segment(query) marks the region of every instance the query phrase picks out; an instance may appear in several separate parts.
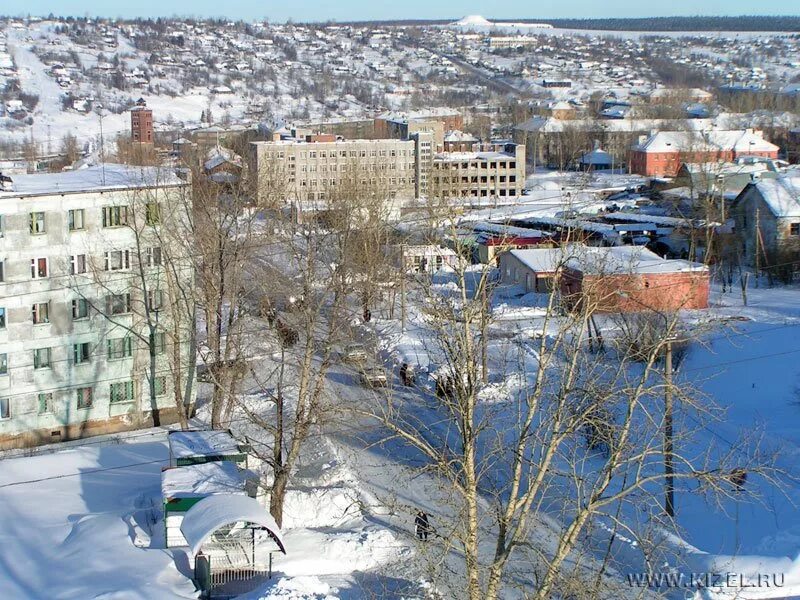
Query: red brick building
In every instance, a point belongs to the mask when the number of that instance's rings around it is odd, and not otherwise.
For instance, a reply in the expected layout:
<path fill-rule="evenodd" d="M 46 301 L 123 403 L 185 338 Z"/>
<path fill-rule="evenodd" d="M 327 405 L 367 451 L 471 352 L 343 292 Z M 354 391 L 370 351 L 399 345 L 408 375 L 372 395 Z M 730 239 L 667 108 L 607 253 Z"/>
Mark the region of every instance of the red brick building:
<path fill-rule="evenodd" d="M 573 244 L 557 248 L 543 249 L 512 250 L 500 256 L 501 281 L 505 285 L 523 285 L 525 292 L 546 292 L 552 289 L 553 282 L 557 280 L 564 305 L 574 308 L 587 301 L 594 311 L 607 313 L 654 311 L 676 311 L 682 309 L 703 309 L 708 307 L 709 287 L 709 272 L 705 265 L 682 260 L 667 260 L 640 246 L 591 247 L 580 244 Z"/>
<path fill-rule="evenodd" d="M 566 261 L 561 281 L 562 295 L 568 306 L 575 306 L 582 302 L 587 302 L 598 312 L 610 313 L 652 311 L 669 312 L 684 309 L 708 309 L 709 288 L 710 282 L 708 269 L 705 265 L 684 260 L 672 260 L 664 259 L 643 247 L 629 246 L 620 246 L 611 248 L 587 247 Z"/>
<path fill-rule="evenodd" d="M 153 119 L 152 110 L 146 107 L 145 99 L 141 98 L 136 101 L 136 105 L 131 111 L 131 139 L 134 143 L 147 144 L 154 144 L 153 129 Z"/>
<path fill-rule="evenodd" d="M 748 129 L 729 131 L 662 131 L 641 140 L 639 144 L 633 147 L 631 154 L 631 172 L 650 177 L 675 177 L 683 163 L 730 162 L 742 156 L 756 156 L 770 158 L 778 158 L 779 147 L 763 139 L 761 132 Z"/>

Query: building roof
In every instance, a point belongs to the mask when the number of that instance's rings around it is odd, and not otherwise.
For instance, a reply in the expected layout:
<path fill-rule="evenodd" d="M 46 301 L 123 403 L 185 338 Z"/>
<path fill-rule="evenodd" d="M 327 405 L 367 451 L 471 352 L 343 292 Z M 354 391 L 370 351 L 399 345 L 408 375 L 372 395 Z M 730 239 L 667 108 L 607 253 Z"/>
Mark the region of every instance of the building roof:
<path fill-rule="evenodd" d="M 659 153 L 681 151 L 734 151 L 740 154 L 752 152 L 777 152 L 779 147 L 767 141 L 758 133 L 748 129 L 744 130 L 685 131 L 661 131 L 651 136 L 645 141 L 633 148 L 638 151 L 650 153 Z"/>
<path fill-rule="evenodd" d="M 212 495 L 201 500 L 187 511 L 181 524 L 181 531 L 190 548 L 192 555 L 196 555 L 200 550 L 204 542 L 219 528 L 241 522 L 255 524 L 266 528 L 282 552 L 286 554 L 285 546 L 279 528 L 274 520 L 256 500 L 247 496 L 237 495 Z"/>
<path fill-rule="evenodd" d="M 12 190 L 0 190 L 0 198 L 85 192 L 122 190 L 151 187 L 188 185 L 178 178 L 173 169 L 158 167 L 139 167 L 117 164 L 106 164 L 75 170 L 56 173 L 42 173 L 19 175 L 13 175 Z"/>
<path fill-rule="evenodd" d="M 480 160 L 491 160 L 515 158 L 515 154 L 507 152 L 495 151 L 483 151 L 479 152 L 450 152 L 438 153 L 434 155 L 434 160 L 445 162 L 456 162 L 475 159 Z"/>
<path fill-rule="evenodd" d="M 185 458 L 203 456 L 216 456 L 233 455 L 241 453 L 238 443 L 228 431 L 218 430 L 199 430 L 195 431 L 172 431 L 168 434 L 168 438 L 171 456 L 175 458 Z"/>
<path fill-rule="evenodd" d="M 773 214 L 778 217 L 800 217 L 800 178 L 779 177 L 779 178 L 762 180 L 756 183 L 750 183 L 743 193 L 747 191 L 751 187 L 756 189 Z"/>
<path fill-rule="evenodd" d="M 248 471 L 240 470 L 235 463 L 227 461 L 217 461 L 200 464 L 168 468 L 162 471 L 162 495 L 163 499 L 174 498 L 182 498 L 203 497 L 216 494 L 244 494 L 247 479 L 255 475 Z"/>
<path fill-rule="evenodd" d="M 204 163 L 204 168 L 206 171 L 210 171 L 226 163 L 233 165 L 238 168 L 242 168 L 242 161 L 238 154 L 227 148 L 217 145 L 209 150 L 206 156 L 206 160 Z"/>
<path fill-rule="evenodd" d="M 585 165 L 612 165 L 614 161 L 612 155 L 598 147 L 595 149 L 582 155 L 579 160 L 579 163 Z"/>
<path fill-rule="evenodd" d="M 484 221 L 466 223 L 466 225 L 474 232 L 493 234 L 495 236 L 505 236 L 519 238 L 538 238 L 549 237 L 549 234 L 546 234 L 540 230 L 529 228 L 517 227 L 503 224 Z"/>
<path fill-rule="evenodd" d="M 704 221 L 700 220 L 694 220 L 685 218 L 629 212 L 620 212 L 607 213 L 603 217 L 604 219 L 626 223 L 626 222 L 645 223 L 670 227 L 704 227 Z"/>
<path fill-rule="evenodd" d="M 585 274 L 601 275 L 616 274 L 661 274 L 681 272 L 703 272 L 708 270 L 707 266 L 702 264 L 684 260 L 666 259 L 641 246 L 626 246 L 598 247 L 571 245 L 569 258 L 565 262 L 570 268 Z"/>
<path fill-rule="evenodd" d="M 478 142 L 479 140 L 472 135 L 459 130 L 451 130 L 446 133 L 444 137 L 444 142 Z"/>
<path fill-rule="evenodd" d="M 542 249 L 530 249 L 510 250 L 510 254 L 531 270 L 538 273 L 554 273 L 562 262 L 564 258 L 564 249 L 560 248 L 544 248 Z"/>

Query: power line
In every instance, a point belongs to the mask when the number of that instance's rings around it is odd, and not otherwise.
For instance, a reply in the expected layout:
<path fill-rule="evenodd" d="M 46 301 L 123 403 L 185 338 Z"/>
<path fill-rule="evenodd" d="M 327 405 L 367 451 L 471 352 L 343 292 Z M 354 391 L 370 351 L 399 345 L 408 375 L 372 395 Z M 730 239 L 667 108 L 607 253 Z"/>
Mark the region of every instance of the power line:
<path fill-rule="evenodd" d="M 125 469 L 141 466 L 156 464 L 162 464 L 170 460 L 158 459 L 159 460 L 146 461 L 111 467 L 104 467 L 82 471 L 75 473 L 70 473 L 58 475 L 54 475 L 40 478 L 0 484 L 0 489 L 17 486 L 53 480 L 64 479 L 74 477 L 82 477 L 86 475 L 103 472 Z"/>

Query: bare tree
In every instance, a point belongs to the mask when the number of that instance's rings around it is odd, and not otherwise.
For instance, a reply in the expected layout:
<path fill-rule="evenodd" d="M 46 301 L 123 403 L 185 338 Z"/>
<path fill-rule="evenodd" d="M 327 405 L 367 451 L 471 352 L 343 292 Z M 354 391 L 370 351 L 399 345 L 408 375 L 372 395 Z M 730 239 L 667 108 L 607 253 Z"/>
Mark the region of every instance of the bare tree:
<path fill-rule="evenodd" d="M 348 164 L 347 175 L 338 178 L 336 184 L 325 189 L 324 199 L 304 200 L 300 208 L 289 212 L 272 210 L 265 223 L 274 243 L 253 258 L 249 272 L 251 282 L 267 282 L 253 287 L 260 308 L 272 326 L 271 339 L 279 350 L 271 370 L 253 375 L 257 388 L 272 401 L 270 409 L 266 414 L 263 406 L 242 401 L 241 409 L 251 424 L 254 438 L 262 438 L 266 432 L 270 442 L 255 446 L 255 453 L 269 466 L 270 513 L 281 524 L 286 491 L 304 445 L 325 420 L 330 418 L 334 405 L 328 394 L 328 372 L 337 355 L 336 349 L 352 339 L 350 320 L 362 312 L 352 307 L 353 299 L 364 309 L 363 318 L 376 297 L 378 283 L 384 273 L 382 248 L 386 235 L 386 220 L 393 200 L 387 185 L 372 181 L 359 164 Z M 294 223 L 293 215 L 304 215 L 301 223 Z"/>
<path fill-rule="evenodd" d="M 759 471 L 759 463 L 740 464 L 735 452 L 697 455 L 682 452 L 698 429 L 690 420 L 674 431 L 671 450 L 664 447 L 665 413 L 660 408 L 660 398 L 668 394 L 680 404 L 682 414 L 713 418 L 716 413 L 686 385 L 677 385 L 664 367 L 665 351 L 676 336 L 685 336 L 678 315 L 643 305 L 640 310 L 662 324 L 648 330 L 648 341 L 637 345 L 604 343 L 587 345 L 593 333 L 601 332 L 594 321 L 619 304 L 619 286 L 603 274 L 614 265 L 593 263 L 599 276 L 576 288 L 568 274 L 575 261 L 589 260 L 579 245 L 562 248 L 555 282 L 539 323 L 542 334 L 515 343 L 506 355 L 517 358 L 495 366 L 495 376 L 516 378 L 525 383 L 501 405 L 482 401 L 487 384 L 481 373 L 482 346 L 491 343 L 485 333 L 488 309 L 485 291 L 494 277 L 492 266 L 475 267 L 462 258 L 451 279 L 449 296 L 431 288 L 423 293 L 425 324 L 430 352 L 439 369 L 435 373 L 437 402 L 427 413 L 411 409 L 393 395 L 377 396 L 368 414 L 384 428 L 387 441 L 401 442 L 417 453 L 423 465 L 417 469 L 440 478 L 448 504 L 441 514 L 437 549 L 428 549 L 431 564 L 450 566 L 433 573 L 435 585 L 446 581 L 451 593 L 464 598 L 498 598 L 509 586 L 519 586 L 527 597 L 544 599 L 567 589 L 578 597 L 598 597 L 592 578 L 599 582 L 609 560 L 598 560 L 583 543 L 599 521 L 611 522 L 638 540 L 645 533 L 632 530 L 620 513 L 635 514 L 670 528 L 672 520 L 662 516 L 662 490 L 667 476 L 662 465 L 666 451 L 676 467 L 670 480 L 677 490 L 693 486 L 722 494 L 734 494 L 726 476 L 736 468 Z M 656 541 L 641 540 L 644 552 L 655 553 Z M 558 529 L 551 526 L 553 515 L 563 524 Z M 603 348 L 602 361 L 595 353 Z"/>
<path fill-rule="evenodd" d="M 167 393 L 166 380 L 172 381 L 175 418 L 186 428 L 194 394 L 194 302 L 190 299 L 194 268 L 192 256 L 187 253 L 192 237 L 189 190 L 166 169 L 151 169 L 141 171 L 138 184 L 102 208 L 102 227 L 106 233 L 102 246 L 87 248 L 88 255 L 72 257 L 70 270 L 74 277 L 73 287 L 92 310 L 106 322 L 106 337 L 121 331 L 123 337 L 107 337 L 104 341 L 107 359 L 133 358 L 134 396 L 140 398 L 136 383 L 143 374 L 147 383 L 145 412 L 150 412 L 154 426 L 162 425 L 163 395 Z M 185 295 L 183 303 L 174 300 L 181 295 Z"/>

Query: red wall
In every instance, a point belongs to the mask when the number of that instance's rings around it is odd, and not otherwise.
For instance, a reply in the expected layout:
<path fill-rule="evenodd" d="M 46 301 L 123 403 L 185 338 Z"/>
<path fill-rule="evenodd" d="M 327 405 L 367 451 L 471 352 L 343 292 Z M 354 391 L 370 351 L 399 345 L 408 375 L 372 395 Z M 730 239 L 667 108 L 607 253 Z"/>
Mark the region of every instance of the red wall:
<path fill-rule="evenodd" d="M 688 272 L 653 274 L 595 275 L 584 275 L 579 271 L 568 269 L 562 279 L 562 294 L 568 305 L 575 306 L 585 299 L 600 312 L 639 312 L 647 310 L 672 311 L 683 309 L 708 309 L 709 285 L 709 272 Z"/>
<path fill-rule="evenodd" d="M 650 177 L 659 177 L 663 176 L 674 177 L 683 163 L 713 162 L 722 161 L 732 161 L 740 155 L 732 151 L 692 152 L 648 152 L 633 150 L 631 156 L 631 172 Z M 751 156 L 757 156 L 778 159 L 778 150 L 767 152 L 750 152 L 742 155 Z"/>

